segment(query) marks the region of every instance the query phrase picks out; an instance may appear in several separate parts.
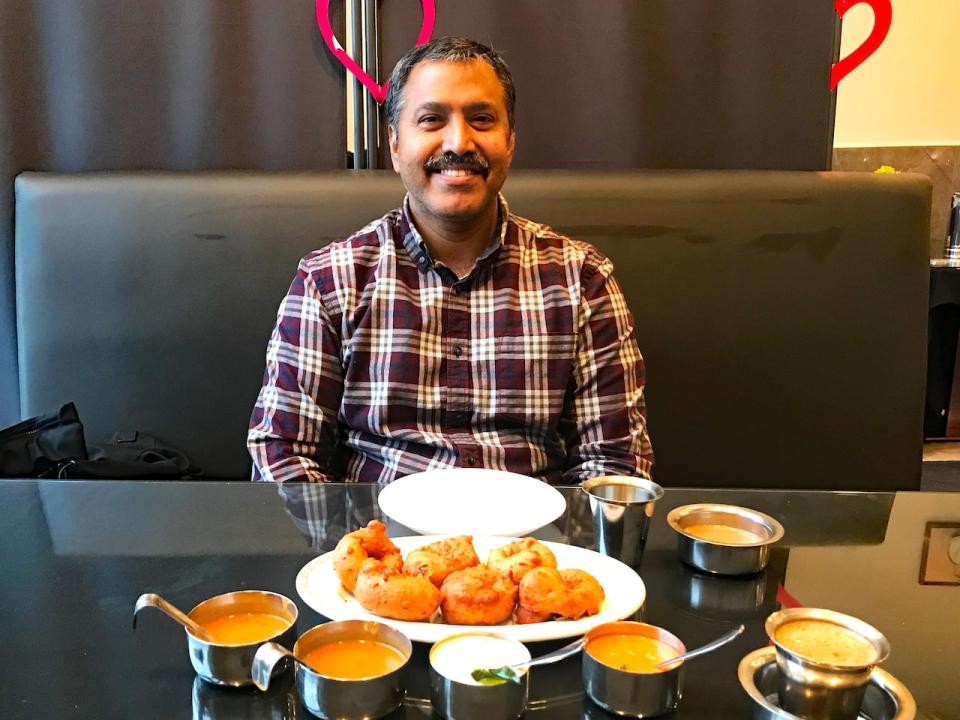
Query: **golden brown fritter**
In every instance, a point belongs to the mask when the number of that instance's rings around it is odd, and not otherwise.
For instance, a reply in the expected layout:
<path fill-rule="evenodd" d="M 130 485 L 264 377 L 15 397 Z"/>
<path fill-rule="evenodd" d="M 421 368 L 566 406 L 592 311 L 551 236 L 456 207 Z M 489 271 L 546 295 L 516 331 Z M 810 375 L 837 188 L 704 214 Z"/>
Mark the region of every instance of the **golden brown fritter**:
<path fill-rule="evenodd" d="M 479 559 L 472 544 L 472 536 L 466 535 L 453 537 L 432 543 L 412 551 L 408 554 L 404 564 L 404 571 L 412 575 L 425 575 L 439 588 L 447 576 L 455 571 L 479 565 Z"/>
<path fill-rule="evenodd" d="M 348 591 L 353 592 L 356 584 L 358 574 L 364 561 L 370 558 L 381 560 L 393 554 L 400 558 L 400 550 L 386 534 L 386 526 L 378 520 L 371 520 L 366 527 L 344 535 L 338 543 L 333 552 L 333 567 L 342 584 Z"/>
<path fill-rule="evenodd" d="M 557 568 L 556 558 L 550 549 L 542 543 L 531 537 L 526 537 L 492 550 L 489 554 L 487 562 L 488 566 L 508 576 L 515 583 L 519 583 L 526 574 L 534 568 L 543 567 Z"/>
<path fill-rule="evenodd" d="M 354 595 L 361 606 L 366 610 L 382 617 L 411 621 L 427 621 L 436 611 L 440 603 L 440 591 L 424 576 L 403 574 L 399 555 L 389 555 L 385 561 L 369 559 L 364 562 L 358 574 Z"/>
<path fill-rule="evenodd" d="M 526 574 L 519 585 L 517 619 L 519 623 L 544 621 L 553 617 L 576 619 L 599 612 L 605 593 L 599 582 L 590 574 L 581 570 L 571 569 L 559 571 L 553 568 L 536 568 Z"/>
<path fill-rule="evenodd" d="M 445 622 L 452 624 L 469 625 L 496 625 L 509 619 L 516 604 L 517 588 L 506 576 L 483 565 L 480 565 L 452 572 L 441 585 L 441 608 Z"/>

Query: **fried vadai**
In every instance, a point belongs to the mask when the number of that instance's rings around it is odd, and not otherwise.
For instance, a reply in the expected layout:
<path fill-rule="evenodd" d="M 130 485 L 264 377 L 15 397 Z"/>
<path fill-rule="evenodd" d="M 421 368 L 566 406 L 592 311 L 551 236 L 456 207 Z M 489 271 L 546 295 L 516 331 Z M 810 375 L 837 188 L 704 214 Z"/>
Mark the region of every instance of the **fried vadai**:
<path fill-rule="evenodd" d="M 556 558 L 550 549 L 542 543 L 531 537 L 526 537 L 491 550 L 488 556 L 487 565 L 495 570 L 506 575 L 515 583 L 519 583 L 527 573 L 536 568 L 540 567 L 557 568 Z"/>
<path fill-rule="evenodd" d="M 496 625 L 510 618 L 516 603 L 517 587 L 503 574 L 483 565 L 479 565 L 452 572 L 440 587 L 441 609 L 445 622 L 452 624 L 469 625 Z"/>
<path fill-rule="evenodd" d="M 333 567 L 342 584 L 348 591 L 353 592 L 357 581 L 358 574 L 364 562 L 369 558 L 383 560 L 394 553 L 400 559 L 400 550 L 386 534 L 386 526 L 381 521 L 371 520 L 366 527 L 344 535 L 335 547 L 333 557 Z"/>
<path fill-rule="evenodd" d="M 554 568 L 541 567 L 530 570 L 520 582 L 518 593 L 518 606 L 516 616 L 518 623 L 542 622 L 553 617 L 572 619 L 578 619 L 583 616 L 597 613 L 605 596 L 604 590 L 596 578 L 582 570 L 571 569 L 558 571 Z"/>
<path fill-rule="evenodd" d="M 452 572 L 479 565 L 480 562 L 472 543 L 472 536 L 466 535 L 448 538 L 417 548 L 408 554 L 404 563 L 404 572 L 413 575 L 426 575 L 438 588 Z"/>
<path fill-rule="evenodd" d="M 426 576 L 418 575 L 410 575 L 402 573 L 402 561 L 399 555 L 390 554 L 382 561 L 370 558 L 364 561 L 359 571 L 354 591 L 354 597 L 365 610 L 383 617 L 407 621 L 427 621 L 436 611 L 440 604 L 441 593 Z"/>

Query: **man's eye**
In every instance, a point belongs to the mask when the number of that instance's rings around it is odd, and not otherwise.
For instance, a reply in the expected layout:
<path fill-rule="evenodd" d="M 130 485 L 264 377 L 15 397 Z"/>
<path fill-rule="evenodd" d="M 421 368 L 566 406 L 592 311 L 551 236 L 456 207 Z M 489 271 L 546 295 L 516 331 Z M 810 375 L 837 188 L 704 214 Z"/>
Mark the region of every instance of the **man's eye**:
<path fill-rule="evenodd" d="M 440 118 L 435 115 L 426 115 L 420 117 L 418 121 L 421 124 L 433 124 L 439 122 Z"/>
<path fill-rule="evenodd" d="M 494 118 L 490 115 L 479 115 L 474 117 L 474 123 L 484 125 L 488 125 L 494 122 Z"/>

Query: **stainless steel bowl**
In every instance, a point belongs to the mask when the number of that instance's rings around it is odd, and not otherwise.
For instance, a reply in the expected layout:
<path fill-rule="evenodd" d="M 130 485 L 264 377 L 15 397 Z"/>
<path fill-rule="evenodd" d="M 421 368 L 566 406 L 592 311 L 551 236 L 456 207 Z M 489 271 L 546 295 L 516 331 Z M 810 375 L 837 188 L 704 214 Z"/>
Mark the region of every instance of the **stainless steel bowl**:
<path fill-rule="evenodd" d="M 783 526 L 775 519 L 763 513 L 739 506 L 719 504 L 695 504 L 678 507 L 670 511 L 666 521 L 678 534 L 678 551 L 681 559 L 688 564 L 706 572 L 719 575 L 744 575 L 757 573 L 765 567 L 768 561 L 771 546 L 784 536 Z M 760 537 L 761 541 L 748 544 L 728 544 L 702 539 L 689 534 L 685 528 L 702 524 L 716 524 L 748 531 Z"/>
<path fill-rule="evenodd" d="M 393 647 L 403 655 L 404 660 L 401 666 L 385 674 L 368 678 L 348 679 L 324 676 L 300 662 L 295 663 L 296 686 L 301 702 L 313 714 L 322 718 L 380 718 L 392 712 L 403 702 L 405 691 L 405 674 L 413 649 L 411 641 L 400 631 L 380 622 L 356 620 L 343 620 L 318 625 L 301 635 L 294 646 L 293 655 L 301 659 L 320 646 L 347 640 L 366 640 L 379 642 Z M 271 677 L 281 660 L 292 655 L 286 649 L 274 643 L 266 643 L 257 650 L 253 671 L 256 683 L 264 692 L 268 689 Z"/>
<path fill-rule="evenodd" d="M 529 689 L 529 675 L 527 671 L 518 672 L 519 682 L 506 681 L 496 684 L 484 685 L 464 682 L 449 676 L 435 666 L 438 651 L 444 645 L 468 637 L 491 637 L 513 646 L 519 662 L 530 659 L 530 653 L 522 643 L 495 633 L 471 632 L 451 636 L 438 642 L 431 648 L 429 666 L 431 704 L 438 715 L 449 720 L 482 720 L 519 718 L 525 712 Z M 499 663 L 497 667 L 514 663 Z"/>
<path fill-rule="evenodd" d="M 765 624 L 765 629 L 776 649 L 776 661 L 779 672 L 778 683 L 778 695 L 782 709 L 804 717 L 829 717 L 833 720 L 853 720 L 858 717 L 866 688 L 874 667 L 888 657 L 890 650 L 889 642 L 878 630 L 857 618 L 833 611 L 815 608 L 791 608 L 771 614 Z M 788 623 L 804 620 L 824 622 L 845 628 L 855 633 L 873 646 L 875 653 L 872 663 L 857 665 L 836 665 L 806 657 L 783 645 L 777 637 L 777 630 Z"/>
<path fill-rule="evenodd" d="M 652 717 L 672 711 L 676 708 L 682 696 L 683 662 L 664 671 L 652 673 L 638 673 L 625 671 L 600 662 L 590 652 L 590 642 L 601 636 L 613 634 L 632 634 L 652 638 L 668 644 L 680 654 L 687 652 L 684 644 L 676 637 L 664 629 L 644 623 L 621 621 L 601 625 L 588 632 L 582 656 L 582 677 L 585 691 L 588 697 L 599 706 L 618 715 L 640 718 Z"/>
<path fill-rule="evenodd" d="M 202 602 L 189 611 L 188 616 L 202 626 L 215 619 L 238 613 L 267 613 L 283 618 L 287 621 L 286 629 L 277 634 L 249 644 L 229 645 L 205 641 L 185 630 L 191 662 L 196 672 L 202 679 L 214 684 L 237 687 L 253 684 L 251 669 L 255 653 L 261 643 L 271 641 L 288 646 L 293 642 L 295 636 L 294 625 L 298 616 L 297 606 L 290 599 L 277 593 L 255 590 L 244 590 L 218 595 Z"/>

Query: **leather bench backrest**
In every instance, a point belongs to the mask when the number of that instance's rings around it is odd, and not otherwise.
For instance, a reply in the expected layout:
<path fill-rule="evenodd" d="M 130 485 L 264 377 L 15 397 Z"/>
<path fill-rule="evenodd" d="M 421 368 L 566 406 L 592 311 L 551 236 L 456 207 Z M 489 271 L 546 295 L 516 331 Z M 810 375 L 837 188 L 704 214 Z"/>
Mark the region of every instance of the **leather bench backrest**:
<path fill-rule="evenodd" d="M 513 173 L 504 190 L 513 211 L 594 244 L 611 257 L 635 320 L 638 341 L 647 363 L 649 421 L 657 459 L 656 478 L 665 485 L 881 489 L 919 486 L 928 270 L 929 182 L 917 176 L 879 177 L 864 174 L 751 172 L 576 172 L 526 171 Z M 47 412 L 70 400 L 76 401 L 90 442 L 104 441 L 119 429 L 143 429 L 184 450 L 210 477 L 248 477 L 245 429 L 261 381 L 266 343 L 280 302 L 302 255 L 332 240 L 346 236 L 401 202 L 402 188 L 393 172 L 340 172 L 314 174 L 180 173 L 23 174 L 16 181 L 16 267 L 21 417 Z"/>

